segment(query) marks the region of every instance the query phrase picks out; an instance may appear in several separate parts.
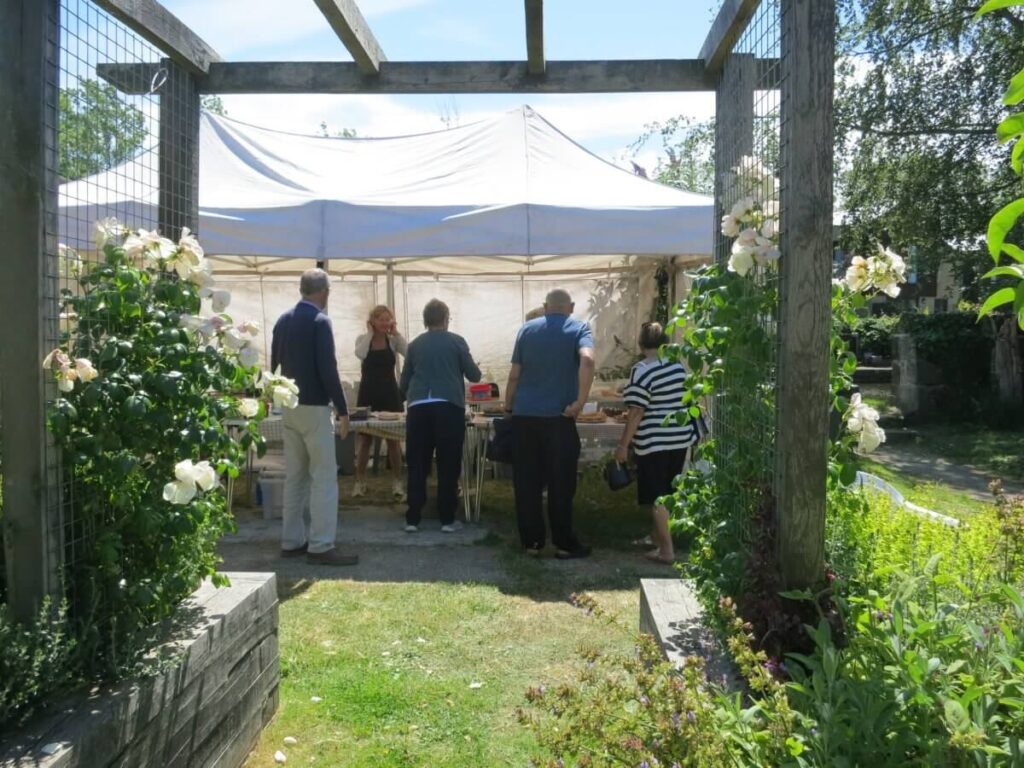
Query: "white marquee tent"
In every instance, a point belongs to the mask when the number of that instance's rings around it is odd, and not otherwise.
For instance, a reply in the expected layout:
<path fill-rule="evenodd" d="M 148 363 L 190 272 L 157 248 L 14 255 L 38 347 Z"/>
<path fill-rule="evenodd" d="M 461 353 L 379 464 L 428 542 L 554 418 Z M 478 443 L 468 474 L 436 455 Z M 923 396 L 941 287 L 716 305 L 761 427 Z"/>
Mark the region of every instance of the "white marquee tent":
<path fill-rule="evenodd" d="M 304 136 L 263 129 L 204 112 L 200 132 L 199 231 L 204 248 L 214 259 L 216 275 L 234 289 L 233 313 L 263 320 L 265 328 L 295 297 L 295 274 L 323 259 L 331 273 L 343 276 L 331 297 L 341 369 L 350 378 L 359 374 L 351 353 L 352 337 L 362 329 L 368 309 L 378 302 L 394 306 L 407 333 L 417 333 L 419 308 L 434 294 L 452 305 L 454 327 L 466 336 L 483 366 L 499 380 L 507 366 L 508 350 L 524 311 L 540 303 L 545 292 L 557 283 L 577 295 L 577 313 L 594 321 L 600 363 L 609 368 L 628 361 L 636 326 L 649 312 L 654 300 L 653 272 L 660 264 L 693 264 L 711 252 L 713 199 L 673 189 L 631 174 L 587 152 L 526 105 L 493 119 L 432 133 L 384 138 L 348 139 Z M 60 187 L 62 241 L 77 249 L 89 248 L 92 222 L 112 214 L 131 226 L 155 227 L 158 190 L 156 152 L 147 152 L 119 167 Z"/>

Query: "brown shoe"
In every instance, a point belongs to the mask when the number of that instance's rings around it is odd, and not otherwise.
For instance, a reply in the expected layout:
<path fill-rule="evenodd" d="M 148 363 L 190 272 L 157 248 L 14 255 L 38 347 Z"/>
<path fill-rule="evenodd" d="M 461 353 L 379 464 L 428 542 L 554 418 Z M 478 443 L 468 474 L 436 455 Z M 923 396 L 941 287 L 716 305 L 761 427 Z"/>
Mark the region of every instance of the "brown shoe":
<path fill-rule="evenodd" d="M 342 555 L 335 547 L 322 553 L 307 553 L 307 563 L 332 566 L 346 566 L 358 564 L 359 560 L 358 555 Z"/>
<path fill-rule="evenodd" d="M 308 548 L 307 544 L 304 544 L 297 548 L 288 549 L 282 548 L 280 551 L 280 556 L 285 558 L 294 557 L 307 554 Z"/>

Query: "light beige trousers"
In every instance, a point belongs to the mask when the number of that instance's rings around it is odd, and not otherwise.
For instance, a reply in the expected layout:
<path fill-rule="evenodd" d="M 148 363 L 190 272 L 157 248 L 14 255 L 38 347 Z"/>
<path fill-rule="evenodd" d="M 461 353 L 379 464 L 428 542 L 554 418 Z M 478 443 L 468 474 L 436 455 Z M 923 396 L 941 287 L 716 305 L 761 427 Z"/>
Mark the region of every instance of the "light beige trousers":
<path fill-rule="evenodd" d="M 307 543 L 309 553 L 326 552 L 335 546 L 338 515 L 338 492 L 333 415 L 330 406 L 312 406 L 300 405 L 293 409 L 284 409 L 283 416 L 286 471 L 281 545 L 283 549 L 296 549 Z M 308 504 L 309 512 L 308 525 L 303 515 Z"/>

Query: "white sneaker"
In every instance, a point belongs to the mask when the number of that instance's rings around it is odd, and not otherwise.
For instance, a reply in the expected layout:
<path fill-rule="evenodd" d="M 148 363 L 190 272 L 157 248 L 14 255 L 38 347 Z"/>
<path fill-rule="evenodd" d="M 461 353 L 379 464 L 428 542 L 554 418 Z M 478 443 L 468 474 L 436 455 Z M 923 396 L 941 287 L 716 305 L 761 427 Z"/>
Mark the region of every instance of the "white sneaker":
<path fill-rule="evenodd" d="M 419 531 L 418 526 L 411 524 L 407 524 L 403 530 L 408 533 L 414 533 Z"/>
<path fill-rule="evenodd" d="M 365 482 L 361 482 L 357 481 L 354 484 L 351 496 L 354 498 L 364 497 L 366 494 L 366 486 Z"/>
<path fill-rule="evenodd" d="M 441 531 L 447 533 L 453 533 L 462 530 L 463 525 L 460 521 L 456 521 L 452 523 L 441 527 Z"/>
<path fill-rule="evenodd" d="M 393 495 L 397 501 L 404 501 L 406 498 L 406 490 L 401 480 L 395 480 L 393 483 Z"/>

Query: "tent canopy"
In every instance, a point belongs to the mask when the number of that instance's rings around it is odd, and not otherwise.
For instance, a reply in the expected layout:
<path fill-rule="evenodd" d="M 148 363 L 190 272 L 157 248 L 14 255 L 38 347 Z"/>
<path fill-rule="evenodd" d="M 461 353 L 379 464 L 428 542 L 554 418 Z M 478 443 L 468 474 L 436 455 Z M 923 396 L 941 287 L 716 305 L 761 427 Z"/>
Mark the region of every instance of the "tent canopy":
<path fill-rule="evenodd" d="M 711 197 L 688 193 L 643 179 L 602 160 L 576 144 L 527 105 L 492 119 L 441 131 L 389 138 L 351 139 L 302 136 L 259 128 L 204 112 L 200 130 L 200 235 L 205 249 L 223 263 L 260 272 L 275 263 L 290 272 L 294 266 L 275 259 L 393 260 L 413 271 L 431 272 L 426 257 L 504 257 L 509 273 L 550 262 L 550 256 L 586 256 L 579 268 L 610 264 L 609 255 L 640 254 L 652 256 L 703 255 L 711 252 L 713 205 Z M 74 246 L 89 242 L 91 222 L 112 214 L 131 224 L 155 220 L 158 189 L 155 152 L 148 152 L 118 168 L 61 186 L 62 221 L 66 223 L 65 242 Z M 449 269 L 465 272 L 469 259 L 459 258 Z M 495 259 L 492 272 L 506 271 Z"/>

